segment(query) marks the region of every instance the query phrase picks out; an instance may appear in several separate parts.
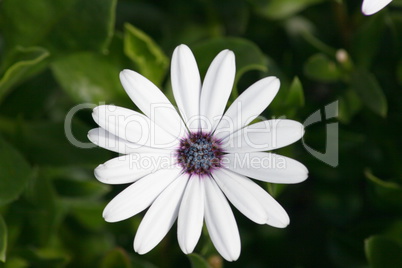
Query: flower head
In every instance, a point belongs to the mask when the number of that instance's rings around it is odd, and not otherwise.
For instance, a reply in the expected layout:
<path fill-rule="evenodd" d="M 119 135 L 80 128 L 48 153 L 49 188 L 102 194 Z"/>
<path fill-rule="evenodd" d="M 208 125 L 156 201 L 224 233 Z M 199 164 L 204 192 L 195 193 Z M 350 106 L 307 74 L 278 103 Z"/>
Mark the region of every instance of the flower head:
<path fill-rule="evenodd" d="M 376 13 L 382 9 L 389 4 L 392 0 L 364 0 L 362 6 L 362 13 L 366 15 L 372 15 Z"/>
<path fill-rule="evenodd" d="M 236 260 L 240 254 L 240 238 L 236 222 L 228 201 L 248 218 L 257 223 L 283 228 L 289 224 L 289 218 L 286 212 L 265 190 L 255 183 L 250 178 L 273 183 L 299 183 L 307 178 L 307 169 L 301 163 L 286 157 L 267 152 L 290 144 L 300 139 L 304 133 L 303 126 L 294 120 L 265 120 L 249 125 L 272 101 L 279 89 L 280 83 L 276 77 L 267 77 L 255 83 L 242 93 L 224 113 L 235 77 L 235 58 L 232 51 L 226 50 L 219 53 L 211 64 L 202 84 L 195 59 L 190 49 L 183 44 L 175 49 L 172 57 L 171 72 L 172 87 L 179 113 L 167 98 L 153 83 L 134 71 L 124 70 L 120 75 L 124 89 L 143 114 L 125 108 L 108 105 L 97 106 L 93 112 L 93 118 L 100 127 L 90 131 L 88 137 L 95 144 L 123 155 L 110 160 L 95 169 L 95 176 L 101 182 L 111 184 L 131 184 L 111 201 L 104 210 L 103 216 L 107 222 L 121 221 L 133 216 L 149 207 L 137 231 L 134 242 L 134 249 L 142 255 L 154 248 L 163 238 L 177 219 L 178 241 L 183 252 L 187 254 L 193 251 L 200 237 L 204 220 L 211 239 L 218 252 L 228 261 Z"/>

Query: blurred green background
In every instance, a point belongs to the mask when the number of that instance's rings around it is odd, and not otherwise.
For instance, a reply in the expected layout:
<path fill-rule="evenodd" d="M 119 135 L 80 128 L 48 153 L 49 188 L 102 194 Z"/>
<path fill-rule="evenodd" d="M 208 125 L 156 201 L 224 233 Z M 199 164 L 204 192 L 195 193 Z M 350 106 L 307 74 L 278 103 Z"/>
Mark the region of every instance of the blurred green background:
<path fill-rule="evenodd" d="M 323 0 L 169 0 L 165 1 L 151 0 L 1 0 L 0 5 L 0 267 L 191 267 L 310 267 L 402 267 L 402 176 L 400 127 L 402 123 L 402 0 L 395 0 L 385 9 L 368 18 L 360 14 L 361 1 Z M 242 252 L 238 261 L 231 263 L 223 261 L 215 251 L 208 237 L 203 235 L 193 255 L 187 256 L 180 251 L 174 226 L 165 239 L 150 253 L 140 256 L 132 250 L 132 241 L 143 214 L 119 223 L 107 224 L 100 215 L 107 202 L 126 186 L 104 186 L 93 177 L 93 168 L 116 155 L 101 148 L 84 149 L 73 146 L 66 138 L 63 124 L 67 114 L 76 104 L 86 103 L 87 107 L 108 103 L 135 109 L 119 82 L 118 75 L 123 68 L 134 69 L 150 79 L 172 98 L 169 76 L 170 57 L 175 46 L 183 43 L 188 44 L 195 54 L 202 76 L 215 55 L 224 48 L 232 49 L 236 55 L 237 72 L 235 89 L 231 99 L 261 77 L 276 75 L 281 79 L 280 93 L 263 115 L 267 118 L 283 116 L 303 122 L 315 111 L 320 111 L 324 120 L 307 127 L 303 143 L 323 154 L 327 148 L 327 124 L 339 125 L 339 138 L 329 135 L 329 142 L 339 142 L 339 155 L 332 155 L 340 162 L 333 167 L 312 156 L 300 142 L 277 151 L 305 163 L 310 173 L 308 180 L 298 185 L 263 185 L 287 209 L 292 223 L 285 229 L 256 225 L 234 210 L 242 238 Z M 86 132 L 95 126 L 89 109 L 82 109 L 72 119 L 72 133 L 79 140 L 87 143 Z M 337 100 L 339 107 L 338 117 L 325 119 L 325 106 Z"/>

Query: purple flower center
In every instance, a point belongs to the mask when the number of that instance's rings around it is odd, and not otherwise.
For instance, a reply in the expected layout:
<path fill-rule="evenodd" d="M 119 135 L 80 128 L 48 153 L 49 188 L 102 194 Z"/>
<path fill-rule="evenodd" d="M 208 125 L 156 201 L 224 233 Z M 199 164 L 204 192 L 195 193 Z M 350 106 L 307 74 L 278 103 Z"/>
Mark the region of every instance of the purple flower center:
<path fill-rule="evenodd" d="M 221 158 L 223 154 L 220 144 L 214 137 L 209 134 L 198 132 L 196 133 L 190 133 L 187 138 L 183 138 L 180 142 L 180 146 L 177 151 L 177 156 L 179 164 L 183 167 L 184 171 L 191 175 L 195 174 L 202 175 L 210 175 L 213 169 L 221 167 Z"/>

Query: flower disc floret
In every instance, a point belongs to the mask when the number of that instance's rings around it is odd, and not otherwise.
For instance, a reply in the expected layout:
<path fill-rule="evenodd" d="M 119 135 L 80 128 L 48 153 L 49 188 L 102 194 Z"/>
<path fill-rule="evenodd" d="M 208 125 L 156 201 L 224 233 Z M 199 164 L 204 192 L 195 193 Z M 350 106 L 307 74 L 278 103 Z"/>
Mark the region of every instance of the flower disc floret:
<path fill-rule="evenodd" d="M 186 172 L 191 175 L 195 174 L 200 175 L 206 175 L 211 174 L 212 169 L 221 168 L 221 158 L 223 154 L 220 144 L 214 137 L 209 134 L 200 132 L 196 133 L 190 133 L 188 137 L 181 139 L 179 147 L 177 151 L 177 155 L 178 161 L 184 170 Z"/>

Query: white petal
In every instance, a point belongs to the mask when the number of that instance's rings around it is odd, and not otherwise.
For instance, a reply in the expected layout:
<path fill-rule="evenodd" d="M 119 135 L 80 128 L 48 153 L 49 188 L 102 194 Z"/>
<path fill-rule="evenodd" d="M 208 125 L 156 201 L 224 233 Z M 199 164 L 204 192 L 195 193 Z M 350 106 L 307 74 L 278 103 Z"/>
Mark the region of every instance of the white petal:
<path fill-rule="evenodd" d="M 171 77 L 173 93 L 179 109 L 185 122 L 190 129 L 199 128 L 199 106 L 201 87 L 201 81 L 199 72 L 196 61 L 192 52 L 186 45 L 180 45 L 173 52 L 171 68 Z"/>
<path fill-rule="evenodd" d="M 164 168 L 169 168 L 173 165 L 175 161 L 169 153 L 163 152 L 157 152 L 155 153 L 135 153 L 114 158 L 98 166 L 95 170 L 95 175 L 98 180 L 106 184 L 118 184 L 131 183 L 151 173 Z"/>
<path fill-rule="evenodd" d="M 102 215 L 107 222 L 116 222 L 124 220 L 133 216 L 147 208 L 166 187 L 179 176 L 182 168 L 176 167 L 175 168 L 163 169 L 155 172 L 145 177 L 128 187 L 111 200 L 105 208 Z"/>
<path fill-rule="evenodd" d="M 170 229 L 176 220 L 178 214 L 180 202 L 189 177 L 187 174 L 183 174 L 169 185 L 157 198 L 153 203 L 143 218 L 135 236 L 134 245 L 134 250 L 140 254 L 145 254 L 151 250 L 160 242 Z"/>
<path fill-rule="evenodd" d="M 214 134 L 216 138 L 221 139 L 225 138 L 230 134 L 245 126 L 261 114 L 272 101 L 278 92 L 280 85 L 279 79 L 275 77 L 266 77 L 266 78 L 259 80 L 247 89 L 232 103 L 219 123 Z"/>
<path fill-rule="evenodd" d="M 205 177 L 204 182 L 206 198 L 205 207 L 205 221 L 211 239 L 215 247 L 222 257 L 229 261 L 233 261 L 237 260 L 240 254 L 241 248 L 240 238 L 236 222 L 232 211 L 225 197 L 214 180 Z"/>
<path fill-rule="evenodd" d="M 389 4 L 392 0 L 364 0 L 362 6 L 362 13 L 364 13 L 366 15 L 371 15 L 379 11 Z"/>
<path fill-rule="evenodd" d="M 165 149 L 150 147 L 130 142 L 126 140 L 120 138 L 114 135 L 102 128 L 91 129 L 88 133 L 88 139 L 93 143 L 99 146 L 104 148 L 121 154 L 140 153 L 151 153 L 164 152 L 168 152 L 168 149 Z"/>
<path fill-rule="evenodd" d="M 174 107 L 164 94 L 150 81 L 136 72 L 129 70 L 123 70 L 120 74 L 120 79 L 125 90 L 132 100 L 143 113 L 151 120 L 171 134 L 175 137 L 183 137 L 187 132 L 185 126 L 179 115 Z"/>
<path fill-rule="evenodd" d="M 289 218 L 286 212 L 278 202 L 273 198 L 262 188 L 248 178 L 227 170 L 221 170 L 218 176 L 217 182 L 228 198 L 236 208 L 246 216 L 257 223 L 265 223 L 275 227 L 282 228 L 286 227 L 289 223 Z M 217 172 L 216 170 L 214 173 L 214 177 Z M 263 208 L 264 212 L 261 211 Z"/>
<path fill-rule="evenodd" d="M 179 245 L 183 252 L 186 254 L 192 253 L 198 241 L 201 234 L 203 224 L 204 212 L 204 206 L 205 192 L 203 182 L 205 178 L 195 175 L 190 178 L 183 197 L 180 207 L 179 215 L 178 220 L 178 230 L 177 232 Z"/>
<path fill-rule="evenodd" d="M 97 124 L 109 132 L 117 136 L 130 142 L 148 146 L 148 147 L 167 148 L 173 148 L 179 144 L 179 139 L 175 136 L 171 135 L 160 127 L 156 125 L 147 117 L 137 112 L 124 108 L 112 105 L 102 105 L 94 108 L 92 116 Z"/>
<path fill-rule="evenodd" d="M 236 152 L 246 152 L 265 151 L 277 149 L 288 145 L 300 139 L 304 133 L 304 129 L 303 125 L 296 121 L 284 119 L 275 119 L 273 120 L 267 120 L 250 125 L 230 135 L 226 138 L 222 140 L 222 145 L 221 145 L 225 152 L 231 153 Z"/>
<path fill-rule="evenodd" d="M 201 91 L 200 107 L 201 125 L 202 129 L 207 132 L 214 130 L 217 124 L 222 116 L 233 86 L 235 75 L 235 57 L 233 52 L 229 50 L 224 50 L 217 55 L 211 64 L 206 74 Z"/>
<path fill-rule="evenodd" d="M 220 188 L 228 199 L 240 212 L 253 221 L 259 224 L 265 224 L 268 218 L 265 210 L 259 202 L 259 200 L 254 196 L 254 192 L 247 191 L 248 189 L 242 186 L 243 180 L 248 180 L 248 179 L 240 175 L 234 173 L 230 173 L 223 169 L 219 169 L 214 171 L 213 176 Z"/>
<path fill-rule="evenodd" d="M 297 161 L 287 157 L 271 153 L 261 152 L 249 152 L 245 153 L 233 153 L 224 155 L 221 162 L 223 166 L 237 173 L 259 180 L 272 183 L 278 183 L 291 184 L 301 182 L 308 178 L 308 170 L 304 165 Z"/>

